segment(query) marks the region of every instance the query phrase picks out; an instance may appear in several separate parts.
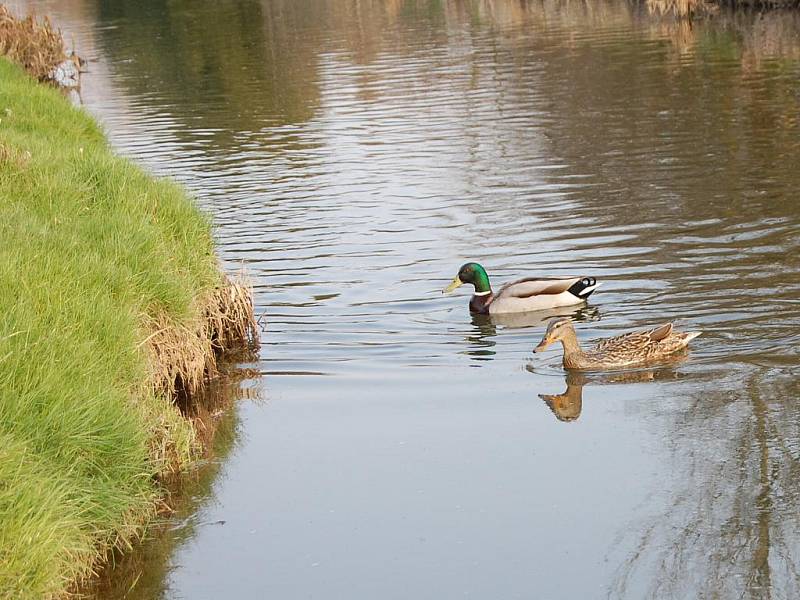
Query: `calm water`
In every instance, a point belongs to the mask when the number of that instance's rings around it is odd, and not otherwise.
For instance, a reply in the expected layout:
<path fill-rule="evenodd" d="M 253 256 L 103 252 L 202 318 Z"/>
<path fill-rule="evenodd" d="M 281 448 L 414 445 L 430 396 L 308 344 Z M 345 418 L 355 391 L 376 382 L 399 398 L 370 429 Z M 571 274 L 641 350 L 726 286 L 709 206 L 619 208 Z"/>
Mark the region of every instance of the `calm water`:
<path fill-rule="evenodd" d="M 97 592 L 103 598 L 796 598 L 800 593 L 800 33 L 797 13 L 721 14 L 694 24 L 655 16 L 624 2 L 353 0 L 83 2 L 64 0 L 37 5 L 55 15 L 90 61 L 82 100 L 104 122 L 116 147 L 154 171 L 186 183 L 215 220 L 221 255 L 230 269 L 247 268 L 266 322 L 257 380 L 243 383 L 245 398 L 227 419 L 216 461 L 195 479 L 169 531 L 131 555 Z M 469 317 L 467 293 L 445 298 L 439 292 L 468 258 L 484 263 L 495 283 L 526 274 L 588 274 L 605 284 L 576 316 L 580 338 L 590 339 L 672 319 L 682 327 L 703 329 L 687 363 L 623 378 L 566 378 L 555 353 L 530 354 L 544 329 L 537 318 L 494 323 Z"/>

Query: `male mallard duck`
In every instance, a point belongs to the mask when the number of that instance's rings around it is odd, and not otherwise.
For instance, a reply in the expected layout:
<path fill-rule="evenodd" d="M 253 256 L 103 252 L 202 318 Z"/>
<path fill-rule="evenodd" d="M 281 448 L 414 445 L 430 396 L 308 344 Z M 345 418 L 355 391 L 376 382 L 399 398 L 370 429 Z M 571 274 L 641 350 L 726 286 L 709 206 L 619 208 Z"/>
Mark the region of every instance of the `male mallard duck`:
<path fill-rule="evenodd" d="M 454 279 L 442 292 L 449 293 L 467 282 L 473 284 L 475 290 L 468 306 L 472 312 L 483 314 L 515 313 L 542 310 L 583 303 L 599 285 L 593 277 L 545 278 L 541 279 L 531 278 L 522 279 L 506 284 L 496 294 L 492 291 L 488 276 L 484 268 L 478 263 L 471 262 L 463 265 Z"/>
<path fill-rule="evenodd" d="M 667 323 L 653 329 L 632 332 L 602 340 L 587 352 L 581 349 L 572 323 L 569 319 L 557 318 L 550 322 L 541 341 L 533 352 L 542 352 L 548 345 L 560 340 L 564 348 L 563 364 L 566 369 L 591 370 L 618 369 L 651 364 L 668 360 L 681 350 L 685 348 L 691 340 L 700 335 L 701 332 L 674 332 L 672 323 Z"/>

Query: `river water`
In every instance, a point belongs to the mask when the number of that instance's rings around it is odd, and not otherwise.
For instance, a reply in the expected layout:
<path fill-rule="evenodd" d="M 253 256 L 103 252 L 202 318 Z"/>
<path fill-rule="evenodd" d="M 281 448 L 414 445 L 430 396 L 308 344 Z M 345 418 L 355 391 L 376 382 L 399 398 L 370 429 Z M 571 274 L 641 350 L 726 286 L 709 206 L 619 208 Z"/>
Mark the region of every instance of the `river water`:
<path fill-rule="evenodd" d="M 800 82 L 800 17 L 795 12 L 720 13 L 690 23 L 626 1 L 429 0 L 98 1 L 58 0 L 36 4 L 54 16 L 89 60 L 82 102 L 103 121 L 116 148 L 156 173 L 180 180 L 214 218 L 221 256 L 230 270 L 247 269 L 265 322 L 258 378 L 231 391 L 245 396 L 225 419 L 214 461 L 188 484 L 177 514 L 163 531 L 106 573 L 96 595 L 103 598 L 795 598 L 800 596 Z M 467 291 L 444 298 L 440 292 L 466 260 L 482 261 L 495 284 L 523 275 L 593 275 L 604 284 L 575 317 L 580 338 L 587 340 L 669 320 L 703 333 L 681 365 L 619 377 L 566 377 L 554 352 L 531 354 L 543 331 L 540 315 L 498 323 L 469 316 Z"/>

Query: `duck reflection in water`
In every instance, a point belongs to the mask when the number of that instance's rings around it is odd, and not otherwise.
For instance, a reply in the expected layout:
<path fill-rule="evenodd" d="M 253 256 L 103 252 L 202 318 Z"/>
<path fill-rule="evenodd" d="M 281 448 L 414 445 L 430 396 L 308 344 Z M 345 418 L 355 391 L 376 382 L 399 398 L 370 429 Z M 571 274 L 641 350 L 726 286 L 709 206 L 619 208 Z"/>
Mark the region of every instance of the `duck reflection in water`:
<path fill-rule="evenodd" d="M 568 372 L 565 377 L 566 390 L 560 394 L 538 394 L 560 422 L 571 422 L 577 420 L 582 413 L 583 387 L 590 384 L 597 385 L 604 385 L 632 383 L 641 383 L 659 380 L 675 379 L 679 377 L 679 373 L 670 367 L 656 370 L 648 370 L 617 373 L 610 375 L 597 375 L 589 376 L 580 372 Z"/>
<path fill-rule="evenodd" d="M 474 360 L 483 361 L 492 359 L 496 353 L 494 349 L 497 343 L 493 338 L 498 335 L 498 330 L 540 327 L 547 324 L 552 318 L 564 316 L 569 317 L 574 321 L 581 322 L 595 321 L 600 319 L 600 312 L 596 306 L 578 308 L 572 307 L 565 307 L 543 311 L 534 311 L 522 313 L 499 314 L 495 315 L 472 313 L 471 318 L 472 329 L 465 338 L 469 348 L 464 352 Z"/>
<path fill-rule="evenodd" d="M 566 377 L 566 390 L 560 394 L 539 394 L 539 396 L 547 405 L 559 421 L 566 422 L 571 422 L 577 420 L 581 414 L 582 406 L 582 398 L 583 388 L 587 379 L 585 375 L 569 373 Z"/>

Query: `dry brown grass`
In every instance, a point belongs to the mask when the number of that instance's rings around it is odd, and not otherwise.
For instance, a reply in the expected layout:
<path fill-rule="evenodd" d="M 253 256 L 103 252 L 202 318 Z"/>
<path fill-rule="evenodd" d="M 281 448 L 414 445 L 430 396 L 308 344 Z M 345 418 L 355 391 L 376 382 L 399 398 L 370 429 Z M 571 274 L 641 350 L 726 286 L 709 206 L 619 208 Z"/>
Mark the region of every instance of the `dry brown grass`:
<path fill-rule="evenodd" d="M 649 12 L 659 16 L 671 16 L 681 18 L 690 18 L 696 15 L 709 14 L 713 13 L 718 10 L 718 5 L 706 0 L 646 0 L 645 3 Z"/>
<path fill-rule="evenodd" d="M 166 416 L 158 421 L 150 435 L 150 455 L 163 475 L 178 471 L 183 467 L 186 456 L 203 452 L 213 436 L 213 420 L 208 415 L 219 407 L 207 406 L 208 385 L 219 379 L 221 375 L 230 376 L 218 361 L 226 356 L 238 359 L 253 358 L 260 345 L 257 325 L 254 314 L 251 288 L 242 276 L 234 280 L 223 275 L 222 284 L 201 300 L 202 317 L 190 325 L 180 325 L 164 315 L 143 318 L 145 330 L 151 332 L 139 344 L 146 354 L 150 370 L 145 394 L 155 405 L 142 407 L 146 411 L 150 410 Z M 180 420 L 189 419 L 192 423 L 192 439 L 186 439 L 180 435 Z M 163 402 L 173 403 L 172 411 L 157 405 Z"/>
<path fill-rule="evenodd" d="M 61 31 L 53 27 L 48 18 L 44 18 L 40 23 L 32 14 L 22 19 L 12 15 L 5 5 L 0 4 L 0 56 L 4 56 L 24 67 L 32 76 L 41 81 L 50 81 L 54 68 L 68 58 L 64 46 L 64 41 Z"/>
<path fill-rule="evenodd" d="M 198 322 L 190 326 L 180 325 L 163 315 L 145 319 L 146 325 L 152 332 L 142 343 L 146 350 L 151 368 L 149 382 L 154 393 L 171 398 L 181 393 L 191 396 L 200 388 L 203 382 L 217 375 L 216 357 L 210 340 L 205 333 L 202 323 Z"/>
<path fill-rule="evenodd" d="M 688 18 L 715 15 L 724 7 L 732 9 L 756 9 L 763 10 L 796 7 L 800 6 L 800 0 L 644 0 L 649 12 L 658 16 L 670 16 L 680 18 Z"/>
<path fill-rule="evenodd" d="M 0 141 L 0 166 L 7 166 L 19 169 L 25 168 L 29 164 L 32 157 L 31 153 L 28 151 L 21 151 Z M 0 116 L 0 122 L 3 120 Z"/>
<path fill-rule="evenodd" d="M 252 292 L 248 284 L 241 278 L 236 281 L 224 276 L 223 283 L 202 301 L 202 318 L 190 326 L 179 325 L 163 316 L 146 319 L 148 328 L 151 332 L 142 343 L 147 349 L 151 370 L 150 384 L 154 393 L 188 403 L 195 396 L 205 383 L 219 374 L 217 360 L 221 355 L 237 352 L 253 353 L 259 348 L 258 329 L 254 315 Z"/>
<path fill-rule="evenodd" d="M 224 284 L 215 289 L 206 306 L 206 321 L 207 335 L 211 340 L 215 351 L 225 353 L 246 350 L 252 351 L 257 350 L 260 344 L 258 327 L 254 313 L 252 297 L 252 288 L 245 278 L 244 274 L 240 274 L 235 280 L 226 277 Z"/>

